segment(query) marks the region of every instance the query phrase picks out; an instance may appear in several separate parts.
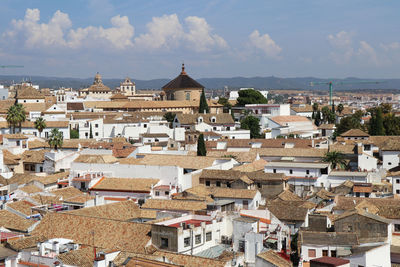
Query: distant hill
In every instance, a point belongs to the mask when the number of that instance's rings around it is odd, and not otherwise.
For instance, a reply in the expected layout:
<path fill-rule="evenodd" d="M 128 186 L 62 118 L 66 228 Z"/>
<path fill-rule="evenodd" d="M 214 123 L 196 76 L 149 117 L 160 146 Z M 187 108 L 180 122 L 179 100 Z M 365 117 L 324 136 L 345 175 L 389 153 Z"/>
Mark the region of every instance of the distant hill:
<path fill-rule="evenodd" d="M 196 80 L 209 89 L 220 89 L 227 85 L 229 89 L 235 89 L 243 87 L 251 87 L 259 89 L 327 89 L 328 85 L 322 85 L 310 86 L 310 82 L 327 82 L 331 80 L 311 77 L 289 78 L 281 78 L 272 76 L 270 77 L 252 77 L 248 78 L 244 77 L 220 78 L 201 78 Z M 77 89 L 87 87 L 93 83 L 93 78 L 87 78 L 83 79 L 75 78 L 49 77 L 39 76 L 31 76 L 33 83 L 38 85 L 42 88 L 48 88 L 71 87 Z M 332 79 L 336 82 L 354 82 L 379 81 L 382 83 L 376 84 L 370 84 L 362 83 L 356 84 L 334 85 L 334 90 L 365 89 L 400 89 L 400 79 L 362 79 L 350 77 L 345 79 Z M 151 80 L 134 80 L 138 89 L 159 89 L 169 81 L 169 79 L 155 79 Z M 0 84 L 10 85 L 13 81 L 19 82 L 28 76 L 22 76 L 0 75 Z M 122 79 L 103 79 L 104 84 L 113 89 L 118 86 Z"/>

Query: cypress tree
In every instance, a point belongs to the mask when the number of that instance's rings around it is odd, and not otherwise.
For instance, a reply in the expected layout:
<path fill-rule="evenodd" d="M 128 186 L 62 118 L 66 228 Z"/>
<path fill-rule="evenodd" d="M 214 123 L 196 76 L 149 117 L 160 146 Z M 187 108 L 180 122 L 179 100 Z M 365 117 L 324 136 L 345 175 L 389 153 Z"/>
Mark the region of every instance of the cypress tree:
<path fill-rule="evenodd" d="M 321 124 L 321 112 L 318 110 L 315 116 L 315 122 L 314 122 L 317 127 Z"/>
<path fill-rule="evenodd" d="M 92 139 L 93 139 L 92 126 L 90 123 L 90 129 L 89 138 Z"/>
<path fill-rule="evenodd" d="M 200 99 L 199 109 L 199 113 L 209 113 L 209 107 L 206 100 L 204 89 L 203 88 L 202 93 Z"/>
<path fill-rule="evenodd" d="M 197 156 L 206 156 L 207 153 L 205 143 L 203 134 L 200 134 L 198 139 L 197 148 Z"/>

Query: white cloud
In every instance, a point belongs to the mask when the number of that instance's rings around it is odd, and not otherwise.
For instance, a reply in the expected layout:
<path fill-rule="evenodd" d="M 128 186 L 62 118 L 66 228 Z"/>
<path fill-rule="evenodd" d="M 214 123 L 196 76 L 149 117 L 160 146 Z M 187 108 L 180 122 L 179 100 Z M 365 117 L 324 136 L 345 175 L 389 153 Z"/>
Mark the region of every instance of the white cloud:
<path fill-rule="evenodd" d="M 185 35 L 185 39 L 188 41 L 190 46 L 193 50 L 201 52 L 210 50 L 212 47 L 223 48 L 227 48 L 228 46 L 225 40 L 221 37 L 216 34 L 211 34 L 211 28 L 204 18 L 194 16 L 190 16 L 185 19 L 185 21 L 189 30 Z"/>
<path fill-rule="evenodd" d="M 25 39 L 24 45 L 30 48 L 44 46 L 62 46 L 66 44 L 64 38 L 64 31 L 72 25 L 68 15 L 60 11 L 56 11 L 53 16 L 48 23 L 39 23 L 40 17 L 40 11 L 37 9 L 27 9 L 24 19 L 20 20 L 13 20 L 12 23 L 13 29 L 6 32 L 5 36 L 12 38 L 16 38 L 18 35 L 22 35 L 23 39 Z"/>
<path fill-rule="evenodd" d="M 391 42 L 393 43 L 385 44 L 380 44 L 380 46 L 383 50 L 388 51 L 395 50 L 393 51 L 400 50 L 400 42 Z"/>
<path fill-rule="evenodd" d="M 162 48 L 165 49 L 169 49 L 178 47 L 182 45 L 197 52 L 201 52 L 208 51 L 213 48 L 227 48 L 228 46 L 226 42 L 223 38 L 216 34 L 211 33 L 212 30 L 210 26 L 204 18 L 193 16 L 186 17 L 184 26 L 181 24 L 176 14 L 166 15 L 160 17 L 153 17 L 151 22 L 147 24 L 148 32 L 139 36 L 140 37 L 135 38 L 135 44 L 139 48 L 153 50 Z M 185 32 L 185 25 L 188 30 Z"/>
<path fill-rule="evenodd" d="M 334 49 L 334 50 L 335 51 L 331 52 L 331 57 L 336 63 L 341 64 L 348 63 L 351 58 L 354 54 L 354 50 L 352 46 L 352 34 L 349 33 L 345 31 L 341 31 L 334 35 L 328 35 L 327 39 L 331 45 Z"/>
<path fill-rule="evenodd" d="M 275 58 L 279 58 L 279 54 L 281 53 L 282 49 L 279 45 L 277 45 L 275 41 L 267 34 L 261 35 L 260 34 L 258 30 L 254 30 L 249 36 L 250 41 L 250 45 L 262 51 L 268 57 Z"/>
<path fill-rule="evenodd" d="M 179 41 L 184 34 L 183 29 L 176 14 L 170 15 L 164 15 L 161 17 L 153 17 L 151 22 L 147 24 L 148 33 L 140 35 L 139 37 L 135 38 L 135 45 L 141 48 L 151 49 L 168 48 L 174 47 L 178 45 Z"/>
<path fill-rule="evenodd" d="M 111 47 L 117 49 L 123 49 L 133 45 L 131 40 L 134 34 L 134 28 L 129 22 L 128 17 L 124 16 L 122 17 L 118 15 L 111 19 L 112 27 L 108 28 L 89 26 L 85 28 L 71 29 L 72 23 L 67 14 L 60 11 L 56 11 L 48 23 L 40 23 L 40 11 L 37 9 L 27 9 L 23 20 L 12 20 L 12 29 L 8 31 L 4 34 L 5 37 L 17 39 L 18 38 L 24 42 L 25 47 L 30 48 L 57 48 L 61 47 L 74 48 L 79 48 L 83 46 L 90 46 L 100 42 L 104 42 Z"/>
<path fill-rule="evenodd" d="M 360 41 L 360 46 L 358 50 L 357 55 L 361 57 L 363 59 L 367 59 L 368 61 L 377 65 L 380 63 L 378 59 L 377 54 L 374 48 L 365 41 Z"/>
<path fill-rule="evenodd" d="M 79 28 L 75 30 L 71 29 L 68 35 L 68 46 L 72 48 L 77 48 L 83 46 L 89 46 L 97 42 L 105 42 L 109 44 L 113 47 L 117 49 L 123 49 L 128 48 L 133 46 L 132 39 L 134 35 L 134 28 L 129 22 L 128 17 L 118 15 L 111 18 L 112 27 L 108 28 L 98 27 L 89 26 L 85 28 Z"/>

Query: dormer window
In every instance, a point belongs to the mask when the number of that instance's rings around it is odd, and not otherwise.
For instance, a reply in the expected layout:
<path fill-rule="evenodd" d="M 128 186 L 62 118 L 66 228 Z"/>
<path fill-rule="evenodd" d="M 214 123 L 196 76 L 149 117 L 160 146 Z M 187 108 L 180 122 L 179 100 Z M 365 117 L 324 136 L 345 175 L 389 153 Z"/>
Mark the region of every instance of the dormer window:
<path fill-rule="evenodd" d="M 202 123 L 203 121 L 203 117 L 199 117 L 198 119 L 198 123 Z"/>
<path fill-rule="evenodd" d="M 215 123 L 216 121 L 216 117 L 212 117 L 211 120 L 212 123 Z"/>

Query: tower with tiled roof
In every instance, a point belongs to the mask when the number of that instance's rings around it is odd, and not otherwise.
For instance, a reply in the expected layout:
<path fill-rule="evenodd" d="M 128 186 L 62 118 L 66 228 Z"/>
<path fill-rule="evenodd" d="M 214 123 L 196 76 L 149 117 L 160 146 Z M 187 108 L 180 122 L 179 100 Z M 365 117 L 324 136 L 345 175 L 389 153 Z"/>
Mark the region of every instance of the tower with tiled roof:
<path fill-rule="evenodd" d="M 199 83 L 193 79 L 186 73 L 184 64 L 182 64 L 182 70 L 179 76 L 178 76 L 162 87 L 162 89 L 166 96 L 166 100 L 174 100 L 185 101 L 183 100 L 192 101 L 199 101 L 204 86 Z"/>

